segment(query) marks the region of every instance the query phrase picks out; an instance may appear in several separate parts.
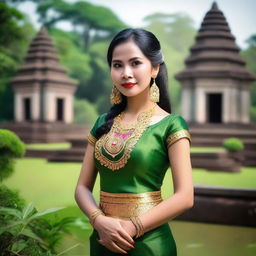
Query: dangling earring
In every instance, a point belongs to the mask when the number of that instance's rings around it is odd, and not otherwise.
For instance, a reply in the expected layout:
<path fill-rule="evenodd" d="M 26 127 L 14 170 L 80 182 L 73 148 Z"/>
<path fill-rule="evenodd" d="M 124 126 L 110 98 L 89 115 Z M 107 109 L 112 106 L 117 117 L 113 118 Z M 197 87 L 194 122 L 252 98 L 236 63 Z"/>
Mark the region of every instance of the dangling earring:
<path fill-rule="evenodd" d="M 150 88 L 150 100 L 153 102 L 159 102 L 160 92 L 159 94 L 159 89 L 155 82 L 155 80 L 153 77 L 153 83 L 151 87 Z"/>
<path fill-rule="evenodd" d="M 118 89 L 117 89 L 115 85 L 112 87 L 112 91 L 110 95 L 110 101 L 112 105 L 121 103 L 122 99 L 121 94 Z"/>

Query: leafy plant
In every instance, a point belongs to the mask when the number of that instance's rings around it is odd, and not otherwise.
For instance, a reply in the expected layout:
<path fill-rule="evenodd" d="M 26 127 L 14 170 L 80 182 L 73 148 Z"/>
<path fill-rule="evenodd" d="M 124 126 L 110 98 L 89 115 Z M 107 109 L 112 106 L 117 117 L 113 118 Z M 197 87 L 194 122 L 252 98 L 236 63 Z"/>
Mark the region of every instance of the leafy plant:
<path fill-rule="evenodd" d="M 60 243 L 63 237 L 64 232 L 65 233 L 69 234 L 70 233 L 69 228 L 73 226 L 77 218 L 73 217 L 66 217 L 56 220 L 47 220 L 42 218 L 37 220 L 36 225 L 33 226 L 33 231 L 41 237 L 43 238 L 46 245 L 48 249 L 49 249 L 53 252 L 56 252 L 56 248 Z"/>
<path fill-rule="evenodd" d="M 243 143 L 239 138 L 235 138 L 231 137 L 232 138 L 228 138 L 223 141 L 223 145 L 225 149 L 231 152 L 235 152 L 243 149 L 244 148 L 244 144 Z"/>
<path fill-rule="evenodd" d="M 34 255 L 32 256 L 41 255 L 49 256 L 60 255 L 63 253 L 56 254 L 56 247 L 60 240 L 63 233 L 67 233 L 70 226 L 75 223 L 75 218 L 70 217 L 68 218 L 64 218 L 54 223 L 51 223 L 42 217 L 46 215 L 63 209 L 64 207 L 53 208 L 38 212 L 35 208 L 31 202 L 21 210 L 7 207 L 0 207 L 0 216 L 4 223 L 0 228 L 0 247 L 1 255 L 7 256 L 20 255 Z M 71 247 L 70 250 L 79 244 Z"/>

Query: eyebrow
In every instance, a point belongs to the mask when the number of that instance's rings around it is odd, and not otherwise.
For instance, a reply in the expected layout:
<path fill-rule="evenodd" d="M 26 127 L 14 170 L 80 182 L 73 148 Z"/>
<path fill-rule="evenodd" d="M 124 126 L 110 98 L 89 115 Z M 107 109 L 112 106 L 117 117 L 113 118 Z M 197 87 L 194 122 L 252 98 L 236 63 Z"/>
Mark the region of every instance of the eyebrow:
<path fill-rule="evenodd" d="M 134 57 L 128 60 L 131 61 L 138 59 L 143 59 L 140 57 Z M 113 60 L 111 61 L 113 62 L 123 62 L 121 60 L 115 59 Z"/>

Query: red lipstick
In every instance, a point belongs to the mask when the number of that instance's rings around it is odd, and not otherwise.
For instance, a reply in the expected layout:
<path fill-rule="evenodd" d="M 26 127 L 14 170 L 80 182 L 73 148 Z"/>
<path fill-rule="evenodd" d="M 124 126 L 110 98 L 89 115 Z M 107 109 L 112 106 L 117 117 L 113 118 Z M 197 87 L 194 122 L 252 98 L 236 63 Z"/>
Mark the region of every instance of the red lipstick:
<path fill-rule="evenodd" d="M 132 83 L 131 82 L 127 83 L 123 83 L 122 86 L 126 88 L 130 88 L 134 86 L 135 84 L 136 86 L 136 83 Z"/>

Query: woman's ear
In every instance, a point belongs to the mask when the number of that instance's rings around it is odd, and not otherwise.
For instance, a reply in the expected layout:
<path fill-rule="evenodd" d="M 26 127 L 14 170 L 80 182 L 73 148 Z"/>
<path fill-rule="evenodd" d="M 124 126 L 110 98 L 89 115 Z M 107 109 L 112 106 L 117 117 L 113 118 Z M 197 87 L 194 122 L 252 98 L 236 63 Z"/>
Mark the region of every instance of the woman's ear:
<path fill-rule="evenodd" d="M 152 72 L 152 77 L 157 77 L 160 67 L 160 64 L 156 65 L 158 66 L 153 67 Z"/>

